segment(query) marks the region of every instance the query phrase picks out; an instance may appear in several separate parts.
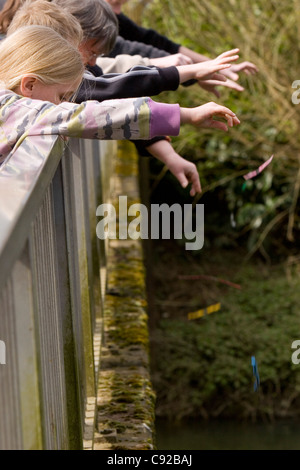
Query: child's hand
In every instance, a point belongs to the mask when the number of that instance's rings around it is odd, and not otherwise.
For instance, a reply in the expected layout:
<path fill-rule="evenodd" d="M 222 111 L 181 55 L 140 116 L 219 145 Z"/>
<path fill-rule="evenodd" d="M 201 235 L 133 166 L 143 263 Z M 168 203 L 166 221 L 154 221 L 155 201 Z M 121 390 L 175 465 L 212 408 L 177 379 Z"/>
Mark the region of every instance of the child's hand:
<path fill-rule="evenodd" d="M 237 81 L 239 78 L 238 72 L 244 72 L 248 75 L 253 75 L 257 73 L 258 73 L 258 69 L 255 64 L 252 63 L 247 61 L 245 61 L 238 64 L 232 65 L 231 67 L 226 70 L 222 71 L 223 74 L 229 78 L 235 81 Z"/>
<path fill-rule="evenodd" d="M 169 140 L 160 140 L 148 146 L 147 149 L 151 155 L 159 160 L 164 163 L 173 175 L 174 175 L 184 189 L 188 184 L 191 184 L 190 196 L 194 196 L 197 192 L 199 193 L 201 192 L 201 188 L 199 175 L 195 164 L 186 160 L 176 153 L 171 144 Z"/>
<path fill-rule="evenodd" d="M 217 98 L 220 98 L 220 94 L 216 87 L 216 86 L 221 85 L 232 89 L 240 92 L 244 90 L 242 86 L 236 83 L 239 78 L 238 72 L 243 72 L 247 75 L 253 75 L 258 72 L 258 68 L 253 63 L 245 61 L 239 64 L 232 65 L 229 69 L 222 70 L 221 74 L 222 74 L 228 78 L 225 82 L 221 82 L 221 84 L 219 80 L 198 80 L 198 84 L 204 89 L 210 92 L 214 93 Z"/>
<path fill-rule="evenodd" d="M 238 53 L 240 49 L 233 49 L 233 50 L 225 52 L 213 60 L 206 60 L 201 62 L 188 65 L 179 65 L 177 68 L 179 75 L 180 84 L 192 79 L 199 81 L 204 80 L 217 80 L 221 82 L 220 84 L 226 81 L 226 77 L 222 72 L 227 69 L 231 67 L 231 63 L 239 58 Z"/>
<path fill-rule="evenodd" d="M 210 102 L 195 108 L 180 108 L 181 120 L 181 124 L 191 124 L 197 127 L 206 128 L 215 128 L 227 131 L 228 127 L 232 127 L 235 125 L 240 124 L 240 122 L 236 115 L 228 108 L 217 104 L 213 102 Z M 227 121 L 227 125 L 223 122 L 214 119 L 214 116 L 222 117 Z"/>
<path fill-rule="evenodd" d="M 173 175 L 174 175 L 181 185 L 184 188 L 191 184 L 190 195 L 194 197 L 196 193 L 201 193 L 201 187 L 199 174 L 197 168 L 195 164 L 184 159 L 180 155 L 176 154 L 176 158 L 174 155 L 173 159 L 168 162 L 168 168 Z"/>
<path fill-rule="evenodd" d="M 197 80 L 210 79 L 223 81 L 227 81 L 226 80 L 222 74 L 216 73 L 230 67 L 231 67 L 231 62 L 236 61 L 239 57 L 238 55 L 239 49 L 234 49 L 229 51 L 225 52 L 220 55 L 215 59 L 202 62 L 194 65 L 197 67 L 194 78 Z"/>

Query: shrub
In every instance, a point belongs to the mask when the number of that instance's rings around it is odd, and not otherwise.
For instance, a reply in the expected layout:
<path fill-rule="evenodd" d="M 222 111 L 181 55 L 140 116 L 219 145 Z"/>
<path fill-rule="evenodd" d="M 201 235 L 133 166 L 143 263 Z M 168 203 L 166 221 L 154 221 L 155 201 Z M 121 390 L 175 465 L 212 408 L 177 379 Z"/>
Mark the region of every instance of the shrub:
<path fill-rule="evenodd" d="M 235 47 L 240 47 L 240 59 L 251 61 L 259 67 L 259 73 L 253 77 L 241 73 L 239 83 L 245 87 L 245 91 L 241 93 L 231 91 L 225 87 L 220 88 L 221 98 L 217 99 L 197 86 L 166 94 L 165 100 L 179 103 L 183 106 L 194 106 L 213 99 L 231 108 L 241 120 L 241 125 L 224 134 L 214 130 L 199 131 L 186 126 L 174 143 L 179 153 L 197 162 L 204 192 L 215 190 L 221 199 L 225 198 L 229 213 L 234 211 L 238 227 L 243 234 L 248 233 L 249 250 L 256 251 L 271 232 L 276 240 L 293 242 L 300 227 L 298 204 L 300 185 L 300 118 L 299 107 L 292 103 L 293 82 L 299 78 L 300 16 L 294 1 L 274 2 L 232 0 L 225 3 L 221 0 L 187 0 L 183 1 L 165 0 L 153 0 L 148 2 L 143 14 L 143 25 L 153 27 L 184 45 L 213 58 L 223 51 Z M 246 191 L 241 175 L 257 167 L 268 158 L 274 153 L 273 163 L 259 176 L 247 184 Z"/>

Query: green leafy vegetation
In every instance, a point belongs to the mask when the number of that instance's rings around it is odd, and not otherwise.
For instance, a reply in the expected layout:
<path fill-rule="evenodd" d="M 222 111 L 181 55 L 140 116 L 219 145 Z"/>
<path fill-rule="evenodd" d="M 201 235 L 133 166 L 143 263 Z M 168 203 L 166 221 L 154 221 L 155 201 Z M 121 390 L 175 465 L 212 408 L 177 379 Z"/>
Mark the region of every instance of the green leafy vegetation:
<path fill-rule="evenodd" d="M 252 61 L 259 69 L 259 73 L 253 77 L 240 73 L 239 83 L 246 89 L 241 93 L 219 86 L 221 95 L 219 99 L 196 85 L 160 96 L 167 101 L 178 102 L 183 106 L 195 106 L 205 102 L 214 100 L 231 108 L 241 120 L 241 125 L 229 130 L 228 134 L 212 130 L 199 130 L 185 126 L 178 138 L 174 140 L 174 145 L 179 153 L 197 163 L 203 187 L 203 196 L 207 193 L 212 194 L 226 205 L 229 211 L 235 211 L 239 231 L 247 237 L 248 248 L 254 252 L 262 246 L 265 240 L 274 249 L 272 236 L 276 240 L 278 249 L 278 236 L 283 244 L 297 241 L 300 225 L 298 203 L 300 184 L 300 120 L 299 105 L 292 104 L 292 94 L 296 92 L 292 87 L 293 82 L 299 79 L 300 45 L 300 15 L 296 1 L 271 2 L 238 0 L 232 0 L 225 3 L 220 0 L 189 0 L 183 1 L 151 0 L 143 12 L 143 24 L 155 28 L 174 40 L 190 48 L 213 58 L 222 52 L 234 47 L 240 47 L 240 61 Z M 246 192 L 241 190 L 244 181 L 241 175 L 256 168 L 274 153 L 274 160 L 261 176 L 248 183 Z"/>
<path fill-rule="evenodd" d="M 173 247 L 172 254 L 159 245 L 155 251 L 155 308 L 152 314 L 156 316 L 157 326 L 152 335 L 153 365 L 153 380 L 157 395 L 157 415 L 179 420 L 186 417 L 252 419 L 297 418 L 300 413 L 300 365 L 294 365 L 291 360 L 292 350 L 291 345 L 294 340 L 299 338 L 300 327 L 299 294 L 300 280 L 292 268 L 289 274 L 280 266 L 270 268 L 258 261 L 243 263 L 238 253 L 234 260 L 230 251 L 203 250 L 202 256 L 192 261 Z M 197 320 L 188 320 L 188 313 L 221 302 L 220 310 Z M 251 360 L 252 355 L 256 357 L 261 382 L 259 391 L 254 393 Z M 215 279 L 182 280 L 179 276 L 189 274 L 214 274 Z M 238 289 L 222 283 L 222 280 L 232 281 L 242 288 Z"/>

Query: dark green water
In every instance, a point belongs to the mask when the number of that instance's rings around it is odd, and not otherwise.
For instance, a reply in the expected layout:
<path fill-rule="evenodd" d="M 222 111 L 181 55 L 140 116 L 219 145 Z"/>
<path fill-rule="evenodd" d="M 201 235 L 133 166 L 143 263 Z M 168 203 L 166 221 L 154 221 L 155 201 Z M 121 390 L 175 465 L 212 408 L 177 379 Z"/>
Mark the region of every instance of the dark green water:
<path fill-rule="evenodd" d="M 222 421 L 212 422 L 190 422 L 178 425 L 157 418 L 156 422 L 157 446 L 157 450 L 300 450 L 300 421 L 296 422 L 285 422 L 281 421 L 271 424 L 257 423 L 257 424 Z"/>

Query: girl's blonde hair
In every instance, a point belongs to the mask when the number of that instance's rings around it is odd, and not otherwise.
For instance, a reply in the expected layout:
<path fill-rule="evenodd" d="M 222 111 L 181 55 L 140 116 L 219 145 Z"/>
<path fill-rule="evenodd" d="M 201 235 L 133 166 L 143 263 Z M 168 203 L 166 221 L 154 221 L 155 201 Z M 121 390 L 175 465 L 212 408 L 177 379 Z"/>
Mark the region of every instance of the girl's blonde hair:
<path fill-rule="evenodd" d="M 20 85 L 22 77 L 27 74 L 35 76 L 43 83 L 47 85 L 62 84 L 75 84 L 79 86 L 81 80 L 84 72 L 84 66 L 80 54 L 76 48 L 52 29 L 44 26 L 26 26 L 19 29 L 0 42 L 0 81 L 5 88 L 14 91 Z"/>
<path fill-rule="evenodd" d="M 11 22 L 14 15 L 19 8 L 24 2 L 26 0 L 7 0 L 3 6 L 3 7 L 0 13 L 0 33 L 5 34 L 6 34 L 8 28 Z"/>
<path fill-rule="evenodd" d="M 16 12 L 8 29 L 7 34 L 11 34 L 21 27 L 29 25 L 41 25 L 49 27 L 53 29 L 77 47 L 78 47 L 83 39 L 83 34 L 82 29 L 77 19 L 73 15 L 63 8 L 46 0 L 26 0 L 24 4 Z"/>

